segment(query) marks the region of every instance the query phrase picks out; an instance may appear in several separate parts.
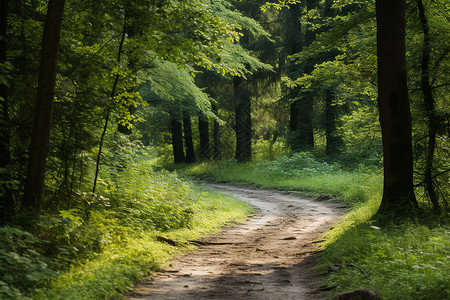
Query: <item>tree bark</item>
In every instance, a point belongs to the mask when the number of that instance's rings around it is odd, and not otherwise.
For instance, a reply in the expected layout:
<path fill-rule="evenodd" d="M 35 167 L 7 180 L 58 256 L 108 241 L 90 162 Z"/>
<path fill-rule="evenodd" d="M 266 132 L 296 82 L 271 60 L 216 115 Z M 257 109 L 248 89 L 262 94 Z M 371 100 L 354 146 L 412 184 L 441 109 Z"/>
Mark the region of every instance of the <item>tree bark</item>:
<path fill-rule="evenodd" d="M 194 163 L 196 160 L 194 148 L 193 143 L 192 130 L 191 117 L 188 111 L 184 111 L 183 114 L 183 121 L 184 137 L 186 148 L 186 155 L 185 162 L 188 163 Z"/>
<path fill-rule="evenodd" d="M 172 144 L 174 160 L 175 163 L 184 163 L 185 161 L 185 157 L 183 147 L 183 134 L 182 123 L 178 118 L 174 117 L 172 117 L 171 122 L 171 126 Z"/>
<path fill-rule="evenodd" d="M 236 103 L 235 105 L 236 139 L 236 147 L 235 158 L 241 162 L 246 161 L 250 161 L 252 157 L 252 147 L 251 143 L 252 131 L 251 108 L 250 95 L 242 86 L 242 78 L 238 77 L 234 77 L 234 95 Z"/>
<path fill-rule="evenodd" d="M 209 123 L 208 118 L 205 114 L 201 113 L 198 119 L 200 143 L 200 156 L 201 160 L 205 160 L 210 159 L 210 149 L 209 128 Z"/>
<path fill-rule="evenodd" d="M 428 143 L 426 161 L 424 178 L 425 186 L 428 196 L 432 204 L 433 212 L 437 214 L 440 214 L 442 210 L 440 206 L 438 197 L 435 191 L 433 180 L 433 166 L 434 154 L 436 143 L 436 137 L 440 123 L 439 117 L 435 114 L 435 108 L 434 99 L 430 82 L 430 66 L 429 68 L 431 45 L 431 39 L 429 29 L 428 21 L 426 17 L 423 2 L 422 0 L 417 0 L 418 9 L 422 27 L 424 34 L 424 38 L 422 54 L 421 69 L 421 83 L 425 107 L 428 119 Z"/>
<path fill-rule="evenodd" d="M 383 142 L 384 164 L 384 185 L 382 201 L 378 214 L 395 217 L 412 215 L 418 206 L 413 189 L 413 164 L 412 153 L 411 120 L 406 74 L 405 41 L 405 0 L 376 0 L 377 32 L 378 74 L 378 103 Z"/>
<path fill-rule="evenodd" d="M 38 83 L 34 122 L 28 160 L 27 177 L 25 185 L 23 201 L 22 205 L 23 209 L 31 209 L 36 213 L 40 213 L 42 202 L 42 193 L 45 175 L 46 157 L 48 149 L 51 126 L 54 95 L 56 80 L 58 51 L 65 0 L 49 0 L 47 13 L 44 25 Z"/>

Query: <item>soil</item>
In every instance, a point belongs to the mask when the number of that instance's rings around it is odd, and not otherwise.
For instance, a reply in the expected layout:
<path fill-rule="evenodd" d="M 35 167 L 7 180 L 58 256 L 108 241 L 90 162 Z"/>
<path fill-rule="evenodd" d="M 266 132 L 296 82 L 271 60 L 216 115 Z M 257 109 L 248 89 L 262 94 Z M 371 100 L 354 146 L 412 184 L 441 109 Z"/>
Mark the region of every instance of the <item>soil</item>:
<path fill-rule="evenodd" d="M 202 239 L 198 249 L 176 259 L 166 268 L 155 274 L 148 281 L 137 284 L 132 292 L 127 295 L 126 300 L 149 299 L 177 299 L 181 300 L 200 299 L 268 299 L 299 300 L 326 299 L 326 295 L 318 291 L 320 284 L 320 277 L 311 270 L 315 265 L 317 240 L 345 212 L 339 204 L 314 200 L 272 190 L 258 190 L 242 187 L 215 184 L 210 187 L 225 191 L 255 207 L 255 215 L 242 224 L 224 227 L 221 232 Z"/>

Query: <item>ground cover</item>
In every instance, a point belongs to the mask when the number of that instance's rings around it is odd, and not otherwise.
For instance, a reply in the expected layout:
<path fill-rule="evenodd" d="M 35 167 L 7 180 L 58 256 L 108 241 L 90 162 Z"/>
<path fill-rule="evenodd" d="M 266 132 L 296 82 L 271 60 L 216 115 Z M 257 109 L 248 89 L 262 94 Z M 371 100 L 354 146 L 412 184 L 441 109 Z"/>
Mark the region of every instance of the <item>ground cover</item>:
<path fill-rule="evenodd" d="M 0 299 L 110 299 L 119 298 L 138 280 L 143 278 L 153 271 L 158 269 L 174 256 L 182 252 L 196 248 L 189 241 L 216 231 L 223 225 L 245 220 L 252 211 L 250 206 L 231 197 L 203 188 L 164 170 L 157 171 L 143 160 L 120 171 L 111 170 L 102 174 L 98 194 L 81 194 L 74 201 L 72 209 L 61 211 L 57 215 L 48 214 L 41 216 L 36 225 L 26 230 L 22 226 L 2 227 L 0 237 Z M 176 241 L 176 245 L 171 245 L 172 241 Z"/>

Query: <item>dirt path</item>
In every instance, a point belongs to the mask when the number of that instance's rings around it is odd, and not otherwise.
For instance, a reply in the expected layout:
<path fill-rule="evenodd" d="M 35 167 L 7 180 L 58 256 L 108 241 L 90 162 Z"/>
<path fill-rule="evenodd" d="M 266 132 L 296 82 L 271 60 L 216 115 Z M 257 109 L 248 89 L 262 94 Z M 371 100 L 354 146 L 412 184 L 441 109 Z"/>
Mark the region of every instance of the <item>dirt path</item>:
<path fill-rule="evenodd" d="M 200 246 L 199 249 L 173 261 L 169 267 L 156 274 L 150 281 L 138 284 L 126 299 L 130 300 L 145 299 L 177 299 L 181 300 L 200 299 L 259 299 L 281 299 L 285 300 L 294 299 L 298 300 L 323 299 L 323 295 L 317 292 L 318 278 L 310 271 L 315 262 L 312 253 L 315 247 L 314 241 L 334 223 L 344 211 L 338 205 L 326 202 L 310 200 L 295 196 L 270 190 L 255 190 L 247 188 L 222 185 L 211 185 L 211 187 L 230 192 L 237 198 L 247 202 L 256 208 L 256 215 L 239 226 L 229 226 L 219 233 L 204 239 L 205 245 Z"/>

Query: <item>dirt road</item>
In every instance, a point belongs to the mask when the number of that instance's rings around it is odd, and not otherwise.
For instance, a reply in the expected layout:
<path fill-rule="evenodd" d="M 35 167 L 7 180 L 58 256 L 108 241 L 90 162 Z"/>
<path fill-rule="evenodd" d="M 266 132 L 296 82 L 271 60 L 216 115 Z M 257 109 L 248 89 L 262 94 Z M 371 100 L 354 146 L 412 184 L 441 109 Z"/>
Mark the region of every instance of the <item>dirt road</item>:
<path fill-rule="evenodd" d="M 138 284 L 126 299 L 130 300 L 145 299 L 175 299 L 179 300 L 218 299 L 268 299 L 299 300 L 324 299 L 324 295 L 317 292 L 318 278 L 310 271 L 315 262 L 312 253 L 316 246 L 314 242 L 344 213 L 338 205 L 323 201 L 315 201 L 271 190 L 260 190 L 216 184 L 209 187 L 229 192 L 235 197 L 247 202 L 256 208 L 256 215 L 239 226 L 229 226 L 219 233 L 202 240 L 204 244 L 197 250 L 179 258 L 172 262 L 171 266 L 157 273 L 150 281 Z"/>

